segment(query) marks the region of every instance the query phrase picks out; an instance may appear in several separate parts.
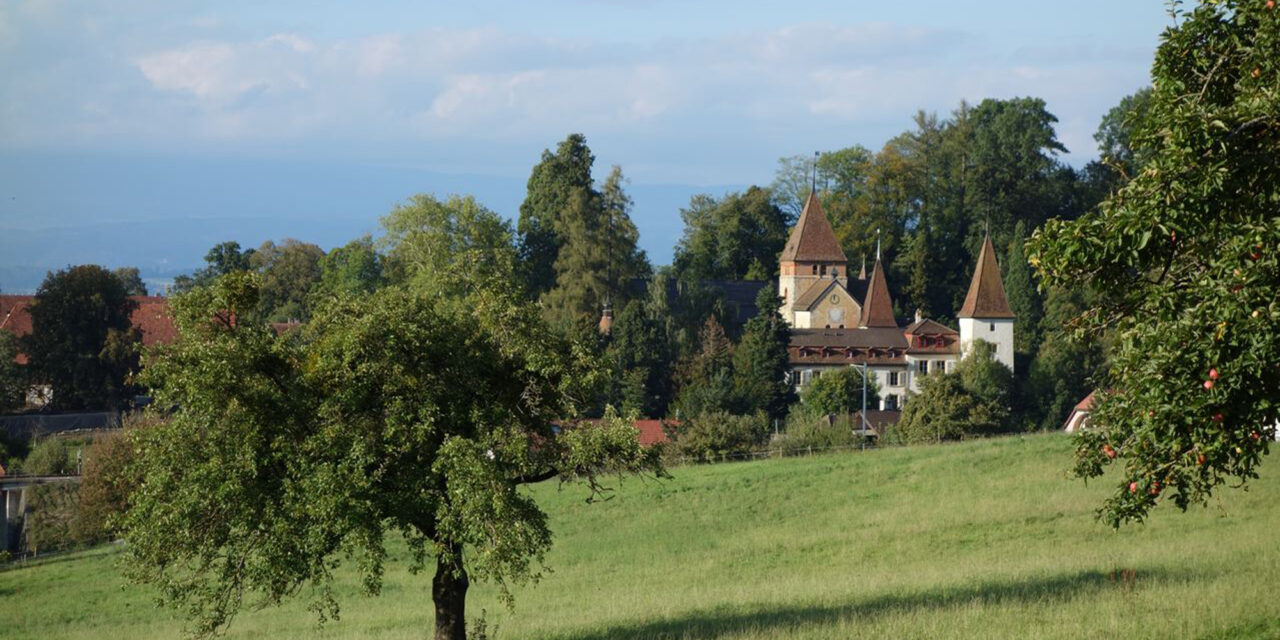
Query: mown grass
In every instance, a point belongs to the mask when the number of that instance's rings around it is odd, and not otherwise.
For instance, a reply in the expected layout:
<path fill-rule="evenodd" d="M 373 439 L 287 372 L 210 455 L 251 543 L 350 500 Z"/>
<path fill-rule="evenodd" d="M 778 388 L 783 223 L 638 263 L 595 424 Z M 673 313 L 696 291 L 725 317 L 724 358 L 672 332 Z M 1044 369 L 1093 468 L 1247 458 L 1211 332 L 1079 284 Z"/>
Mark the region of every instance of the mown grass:
<path fill-rule="evenodd" d="M 1110 487 L 1066 478 L 1071 446 L 1067 438 L 1052 434 L 961 444 L 682 468 L 665 482 L 625 481 L 611 501 L 587 505 L 582 487 L 544 485 L 532 489 L 549 515 L 557 544 L 546 560 L 553 571 L 538 584 L 519 588 L 515 610 L 504 609 L 491 586 L 474 587 L 468 604 L 472 617 L 485 610 L 491 637 L 508 639 L 591 640 L 610 638 L 762 639 L 767 638 L 1280 638 L 1280 480 L 1268 465 L 1249 491 L 1226 491 L 1212 506 L 1183 513 L 1165 505 L 1145 524 L 1114 531 L 1096 522 L 1092 513 Z M 154 608 L 145 589 L 124 586 L 114 565 L 119 553 L 104 548 L 0 573 L 0 627 L 5 638 L 172 638 L 182 627 L 169 611 Z M 423 638 L 430 627 L 429 575 L 410 576 L 398 561 L 388 569 L 383 596 L 364 599 L 347 573 L 341 586 L 342 620 L 317 628 L 302 602 L 241 615 L 230 628 L 230 638 Z"/>

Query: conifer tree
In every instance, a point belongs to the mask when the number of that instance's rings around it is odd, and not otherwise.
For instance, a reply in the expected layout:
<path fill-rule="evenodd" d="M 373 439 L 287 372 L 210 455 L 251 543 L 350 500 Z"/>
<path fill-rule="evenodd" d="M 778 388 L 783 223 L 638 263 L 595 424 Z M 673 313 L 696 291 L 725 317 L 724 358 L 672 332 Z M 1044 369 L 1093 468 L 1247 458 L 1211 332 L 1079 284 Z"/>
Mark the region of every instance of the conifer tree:
<path fill-rule="evenodd" d="M 1010 307 L 1017 319 L 1015 326 L 1015 351 L 1028 358 L 1034 355 L 1040 344 L 1040 320 L 1043 314 L 1041 298 L 1037 290 L 1032 269 L 1026 258 L 1024 247 L 1027 237 L 1025 223 L 1021 220 L 1016 223 L 1003 266 L 1005 275 L 1004 287 Z"/>
<path fill-rule="evenodd" d="M 789 407 L 796 399 L 795 393 L 787 378 L 790 368 L 787 348 L 790 340 L 790 329 L 778 312 L 781 302 L 772 287 L 763 287 L 757 297 L 758 314 L 747 322 L 743 335 L 733 354 L 733 363 L 736 388 L 748 412 L 764 411 L 772 418 L 779 419 L 784 417 Z"/>

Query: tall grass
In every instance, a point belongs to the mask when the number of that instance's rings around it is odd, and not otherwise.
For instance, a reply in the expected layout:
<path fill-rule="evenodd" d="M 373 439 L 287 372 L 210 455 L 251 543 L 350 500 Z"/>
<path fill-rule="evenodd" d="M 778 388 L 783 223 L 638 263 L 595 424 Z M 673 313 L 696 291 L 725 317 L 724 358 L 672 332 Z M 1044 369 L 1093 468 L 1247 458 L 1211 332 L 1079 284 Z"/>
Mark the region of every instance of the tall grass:
<path fill-rule="evenodd" d="M 1110 487 L 1066 478 L 1071 443 L 1058 434 L 947 445 L 677 468 L 670 482 L 626 480 L 611 501 L 587 505 L 581 487 L 545 485 L 531 489 L 550 516 L 557 543 L 547 560 L 552 570 L 539 584 L 518 589 L 515 610 L 505 610 L 490 587 L 473 588 L 468 606 L 472 617 L 484 610 L 491 638 L 587 640 L 610 638 L 1275 638 L 1280 634 L 1280 478 L 1266 472 L 1247 492 L 1227 492 L 1211 506 L 1183 514 L 1164 506 L 1146 524 L 1112 532 L 1091 516 Z M 0 624 L 5 638 L 171 638 L 181 627 L 168 611 L 153 608 L 147 590 L 123 585 L 112 564 L 119 555 L 105 548 L 0 573 Z M 303 603 L 242 614 L 229 631 L 232 638 L 426 638 L 430 629 L 429 575 L 411 576 L 395 562 L 380 598 L 363 598 L 347 573 L 341 588 L 343 619 L 317 629 Z M 402 561 L 406 551 L 397 545 L 392 555 Z"/>

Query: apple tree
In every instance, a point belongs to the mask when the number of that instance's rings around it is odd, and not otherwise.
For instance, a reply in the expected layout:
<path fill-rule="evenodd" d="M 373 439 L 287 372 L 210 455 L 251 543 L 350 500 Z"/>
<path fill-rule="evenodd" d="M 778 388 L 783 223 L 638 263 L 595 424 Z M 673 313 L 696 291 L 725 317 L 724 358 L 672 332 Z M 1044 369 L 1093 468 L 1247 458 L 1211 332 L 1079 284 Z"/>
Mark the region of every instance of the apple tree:
<path fill-rule="evenodd" d="M 1182 509 L 1205 500 L 1225 482 L 1254 479 L 1280 416 L 1280 179 L 1280 53 L 1280 15 L 1273 0 L 1221 0 L 1173 10 L 1176 24 L 1164 32 L 1152 69 L 1153 88 L 1147 112 L 1133 134 L 1133 143 L 1147 161 L 1142 170 L 1092 213 L 1074 221 L 1051 221 L 1029 241 L 1031 258 L 1048 286 L 1091 281 L 1101 299 L 1074 322 L 1082 333 L 1108 331 L 1114 340 L 1109 371 L 1101 381 L 1089 428 L 1077 437 L 1077 474 L 1097 478 L 1109 464 L 1122 466 L 1114 493 L 1099 514 L 1112 525 L 1142 520 L 1157 503 L 1170 499 Z"/>
<path fill-rule="evenodd" d="M 194 636 L 216 635 L 244 606 L 268 606 L 303 591 L 322 621 L 339 613 L 330 585 L 340 562 L 352 561 L 368 594 L 379 592 L 388 535 L 401 534 L 412 551 L 414 572 L 433 562 L 434 638 L 452 640 L 465 638 L 465 599 L 471 578 L 495 581 L 509 600 L 508 586 L 537 577 L 552 537 L 544 514 L 519 486 L 554 478 L 584 480 L 596 496 L 601 476 L 613 473 L 663 473 L 654 452 L 640 448 L 634 429 L 619 419 L 562 431 L 553 424 L 572 415 L 599 375 L 584 353 L 543 327 L 537 313 L 490 289 L 479 292 L 464 305 L 440 305 L 433 296 L 392 285 L 362 297 L 337 296 L 319 307 L 304 331 L 277 335 L 262 323 L 239 321 L 238 310 L 257 306 L 257 275 L 236 272 L 173 301 L 180 337 L 144 370 L 145 381 L 156 389 L 159 405 L 177 407 L 170 420 L 136 433 L 141 481 L 124 521 L 130 576 L 158 587 L 162 600 L 183 610 Z"/>

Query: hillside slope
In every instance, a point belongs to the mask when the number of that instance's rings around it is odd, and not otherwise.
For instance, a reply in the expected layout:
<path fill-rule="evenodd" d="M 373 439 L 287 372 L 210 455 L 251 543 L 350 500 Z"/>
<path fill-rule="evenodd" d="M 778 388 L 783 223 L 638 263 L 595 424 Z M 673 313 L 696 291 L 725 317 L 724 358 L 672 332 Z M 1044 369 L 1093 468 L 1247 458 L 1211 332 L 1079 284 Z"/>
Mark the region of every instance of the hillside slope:
<path fill-rule="evenodd" d="M 961 444 L 674 469 L 674 480 L 659 482 L 624 481 L 613 500 L 587 505 L 582 487 L 545 485 L 533 490 L 551 519 L 557 542 L 547 561 L 552 570 L 538 585 L 519 588 L 515 610 L 504 609 L 489 586 L 472 589 L 470 615 L 485 611 L 491 636 L 506 639 L 591 640 L 610 638 L 1193 638 L 1280 638 L 1280 536 L 1280 477 L 1265 474 L 1248 492 L 1229 491 L 1211 507 L 1182 514 L 1165 506 L 1146 524 L 1114 532 L 1091 517 L 1109 487 L 1066 478 L 1072 450 L 1069 439 L 1054 434 Z M 103 549 L 0 573 L 0 619 L 6 638 L 170 638 L 180 626 L 168 611 L 154 609 L 145 590 L 121 587 L 113 550 Z M 350 581 L 341 588 L 342 620 L 317 629 L 302 603 L 241 615 L 230 629 L 231 638 L 423 638 L 429 633 L 429 575 L 410 576 L 401 561 L 391 565 L 382 597 L 363 599 Z M 392 555 L 403 560 L 403 546 L 395 545 Z"/>

